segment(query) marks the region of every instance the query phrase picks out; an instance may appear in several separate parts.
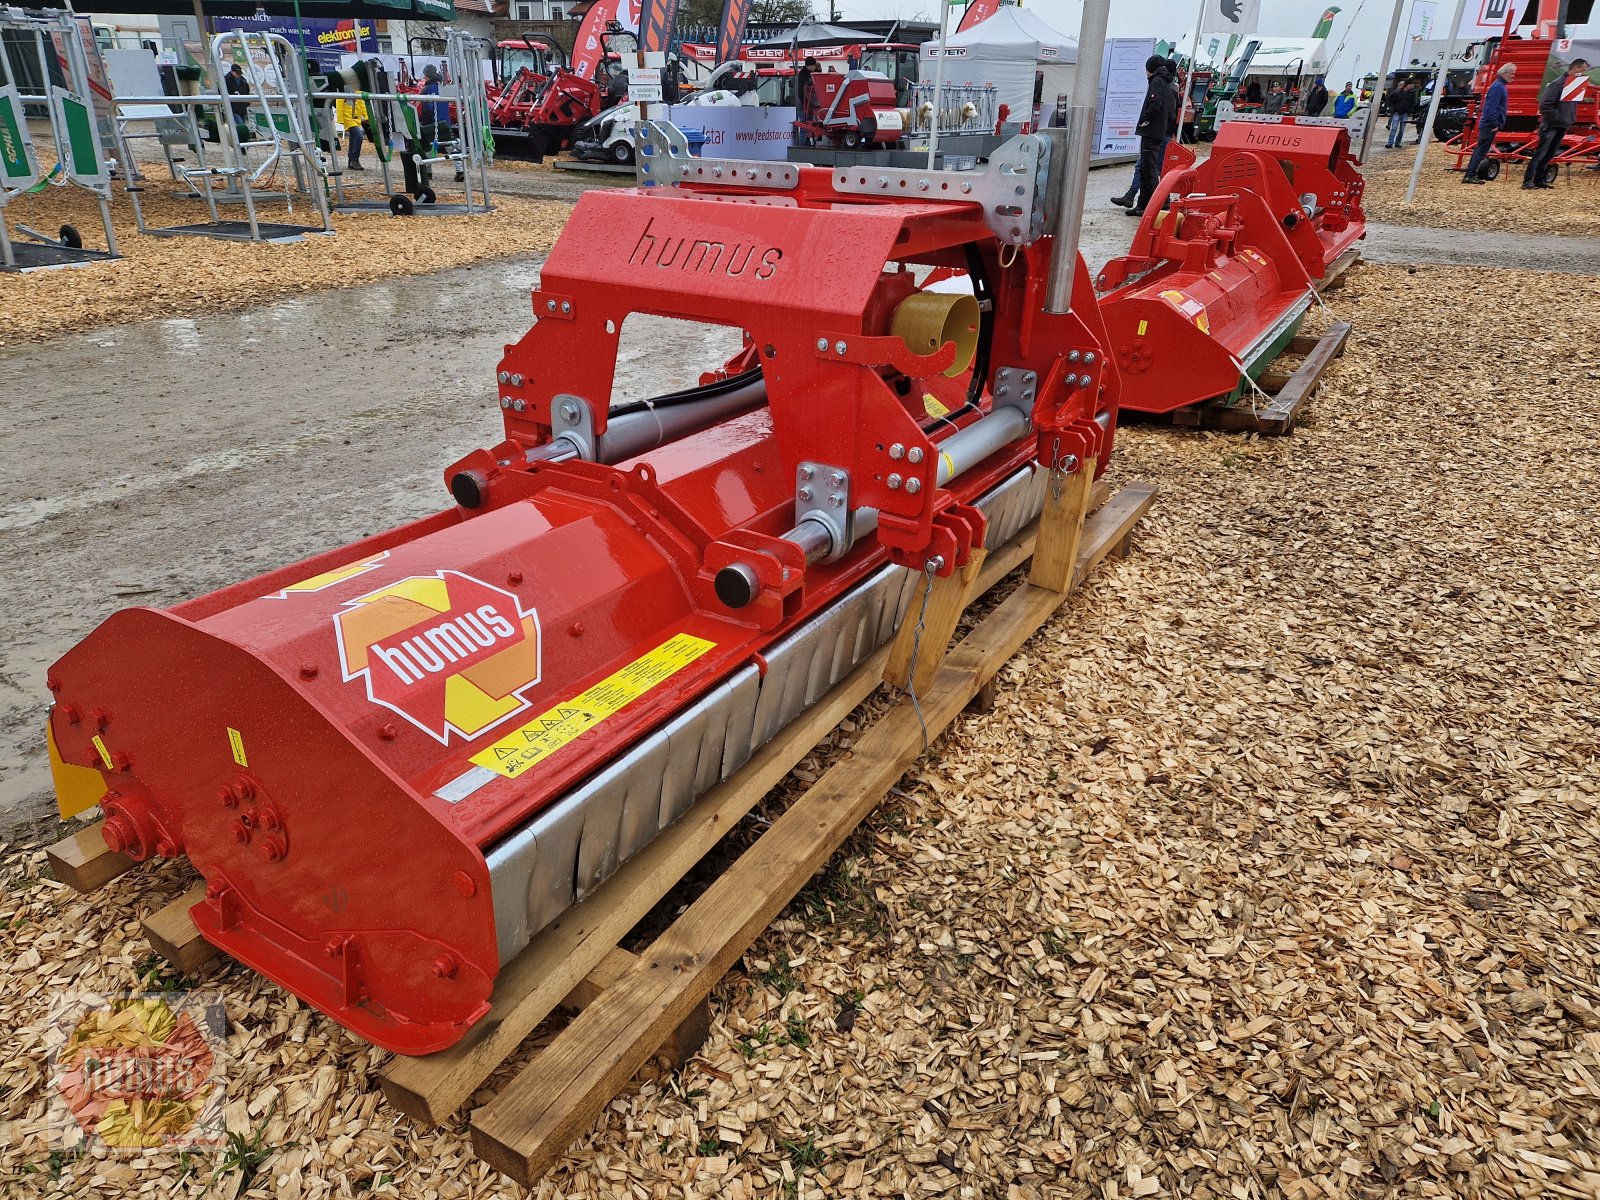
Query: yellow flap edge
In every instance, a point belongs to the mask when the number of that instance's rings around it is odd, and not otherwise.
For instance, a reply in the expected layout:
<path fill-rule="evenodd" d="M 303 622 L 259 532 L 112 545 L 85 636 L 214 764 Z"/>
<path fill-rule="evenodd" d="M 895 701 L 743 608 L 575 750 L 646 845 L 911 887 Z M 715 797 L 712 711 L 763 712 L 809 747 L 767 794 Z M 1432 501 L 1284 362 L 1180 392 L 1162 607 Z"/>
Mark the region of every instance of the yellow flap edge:
<path fill-rule="evenodd" d="M 57 800 L 58 811 L 63 820 L 74 817 L 98 804 L 106 791 L 104 779 L 98 769 L 68 764 L 63 760 L 53 735 L 53 730 L 47 722 L 46 734 L 52 778 Z"/>

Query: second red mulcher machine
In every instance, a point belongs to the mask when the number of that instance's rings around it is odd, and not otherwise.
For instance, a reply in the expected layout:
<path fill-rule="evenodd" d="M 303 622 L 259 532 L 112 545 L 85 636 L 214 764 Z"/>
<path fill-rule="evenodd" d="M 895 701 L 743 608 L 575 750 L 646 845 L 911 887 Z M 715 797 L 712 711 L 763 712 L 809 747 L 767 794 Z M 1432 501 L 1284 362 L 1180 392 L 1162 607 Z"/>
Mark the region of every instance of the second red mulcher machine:
<path fill-rule="evenodd" d="M 696 160 L 671 125 L 645 126 L 644 188 L 585 193 L 543 269 L 528 334 L 507 349 L 494 377 L 504 437 L 445 470 L 452 505 L 435 515 L 167 609 L 135 608 L 116 613 L 51 668 L 49 736 L 64 816 L 100 804 L 107 844 L 134 859 L 186 855 L 207 882 L 193 918 L 208 939 L 378 1045 L 414 1055 L 450 1046 L 486 1012 L 497 973 L 523 947 L 894 634 L 924 573 L 945 574 L 1026 526 L 1062 474 L 1109 463 L 1124 380 L 1118 343 L 1075 245 L 1078 213 L 1059 142 L 1033 134 L 1007 142 L 982 172 L 815 168 L 766 161 Z M 743 349 L 687 391 L 612 407 L 619 335 L 635 312 L 742 329 Z M 1266 166 L 1241 177 L 1235 200 L 1199 206 L 1191 234 L 1290 216 Z M 1230 257 L 1259 253 L 1245 238 L 1207 235 L 1183 260 L 1228 269 Z M 1244 291 L 1237 318 L 1269 328 L 1284 288 Z"/>

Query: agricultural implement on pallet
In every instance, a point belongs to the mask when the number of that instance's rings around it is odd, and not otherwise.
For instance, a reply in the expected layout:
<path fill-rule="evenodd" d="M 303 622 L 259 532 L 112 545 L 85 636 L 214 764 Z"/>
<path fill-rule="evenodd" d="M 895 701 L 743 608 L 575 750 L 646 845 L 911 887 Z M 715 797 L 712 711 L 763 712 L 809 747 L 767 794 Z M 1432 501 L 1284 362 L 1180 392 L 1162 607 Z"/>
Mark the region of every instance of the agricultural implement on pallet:
<path fill-rule="evenodd" d="M 106 843 L 133 859 L 187 854 L 207 884 L 192 917 L 208 939 L 379 1045 L 414 1054 L 449 1046 L 483 1015 L 500 966 L 893 635 L 919 582 L 956 571 L 978 547 L 1003 542 L 1037 514 L 1070 474 L 1108 463 L 1120 389 L 1088 274 L 1071 245 L 1050 235 L 1068 205 L 1047 195 L 1052 140 L 1036 135 L 1011 140 L 983 173 L 841 170 L 691 158 L 678 130 L 648 126 L 646 171 L 660 187 L 585 194 L 543 269 L 532 330 L 504 354 L 497 375 L 505 438 L 448 468 L 449 510 L 170 609 L 116 613 L 50 670 L 50 736 L 65 813 L 101 804 Z M 639 311 L 741 328 L 745 348 L 692 389 L 639 404 L 609 407 L 621 325 Z M 919 286 L 921 268 L 967 279 L 965 291 L 937 292 Z"/>
<path fill-rule="evenodd" d="M 1124 383 L 1123 409 L 1165 415 L 1207 404 L 1259 414 L 1258 380 L 1293 343 L 1316 294 L 1354 261 L 1366 227 L 1361 201 L 1364 187 L 1344 124 L 1283 117 L 1228 121 L 1220 127 L 1209 157 L 1199 165 L 1184 147 L 1170 148 L 1165 175 L 1134 236 L 1129 255 L 1108 262 L 1097 279 L 1103 316 Z M 1294 414 L 1267 413 L 1263 431 L 1286 432 Z M 1329 334 L 1341 344 L 1349 327 L 1338 326 Z M 1323 364 L 1337 347 L 1310 356 Z"/>

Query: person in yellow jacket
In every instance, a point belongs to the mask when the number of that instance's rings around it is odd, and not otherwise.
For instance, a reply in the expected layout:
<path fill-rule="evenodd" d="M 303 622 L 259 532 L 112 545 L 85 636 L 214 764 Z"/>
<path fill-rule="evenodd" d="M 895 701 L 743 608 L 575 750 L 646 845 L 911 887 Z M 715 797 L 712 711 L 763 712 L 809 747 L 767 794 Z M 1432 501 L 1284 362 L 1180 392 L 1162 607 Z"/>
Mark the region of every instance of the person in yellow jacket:
<path fill-rule="evenodd" d="M 336 120 L 347 141 L 347 169 L 351 171 L 365 171 L 359 160 L 364 137 L 364 125 L 368 118 L 367 104 L 362 100 L 336 100 Z"/>

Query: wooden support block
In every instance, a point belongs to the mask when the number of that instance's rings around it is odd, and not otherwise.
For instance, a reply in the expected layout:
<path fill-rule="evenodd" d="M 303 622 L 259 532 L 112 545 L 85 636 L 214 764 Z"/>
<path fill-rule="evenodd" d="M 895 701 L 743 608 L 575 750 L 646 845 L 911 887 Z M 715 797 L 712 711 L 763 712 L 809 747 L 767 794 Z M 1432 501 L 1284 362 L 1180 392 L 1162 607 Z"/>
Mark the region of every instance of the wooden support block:
<path fill-rule="evenodd" d="M 687 1063 L 703 1046 L 709 1037 L 712 1018 L 709 995 L 696 1005 L 662 1045 L 658 1048 L 654 1057 L 672 1069 L 676 1069 Z"/>
<path fill-rule="evenodd" d="M 601 993 L 536 1060 L 472 1118 L 472 1140 L 477 1155 L 524 1186 L 531 1186 L 594 1121 L 600 1112 L 674 1030 L 686 1020 L 749 945 L 817 871 L 924 750 L 923 722 L 904 700 L 858 738 L 850 754 L 828 770 L 666 930 L 621 980 Z M 922 705 L 927 732 L 937 737 L 965 704 L 1058 608 L 1064 592 L 1023 583 L 946 657 Z M 1119 506 L 1115 497 L 1094 519 L 1073 570 L 1086 573 L 1125 537 L 1152 500 L 1155 490 L 1144 487 Z"/>
<path fill-rule="evenodd" d="M 560 1007 L 575 1012 L 582 1011 L 607 987 L 623 976 L 637 960 L 637 956 L 619 947 L 611 950 L 561 1002 Z"/>
<path fill-rule="evenodd" d="M 135 866 L 135 861 L 107 847 L 102 836 L 103 821 L 98 821 L 80 829 L 46 849 L 47 860 L 56 878 L 81 893 L 92 892 Z"/>
<path fill-rule="evenodd" d="M 1036 586 L 1059 593 L 1070 591 L 1077 562 L 1079 544 L 1092 490 L 1097 462 L 1091 456 L 1081 464 L 1079 470 L 1062 478 L 1050 477 L 1046 487 L 1043 508 L 1039 520 L 1030 580 Z"/>
<path fill-rule="evenodd" d="M 966 707 L 966 712 L 977 715 L 987 715 L 993 711 L 998 684 L 996 678 L 992 678 L 980 688 Z"/>
<path fill-rule="evenodd" d="M 183 975 L 190 975 L 220 953 L 217 947 L 205 940 L 192 920 L 191 909 L 205 899 L 205 886 L 203 882 L 195 885 L 174 901 L 144 918 L 142 928 L 147 940 L 155 952 Z"/>
<path fill-rule="evenodd" d="M 987 553 L 980 547 L 975 547 L 967 563 L 943 577 L 923 575 L 912 595 L 910 605 L 892 644 L 884 675 L 886 682 L 900 689 L 910 687 L 919 694 L 927 687 L 947 653 L 959 619 L 969 603 Z M 911 677 L 913 657 L 916 661 L 915 680 Z"/>
<path fill-rule="evenodd" d="M 578 1013 L 594 1002 L 603 991 L 623 977 L 638 961 L 638 956 L 621 948 L 614 948 L 562 1002 L 561 1007 Z M 711 1020 L 710 1004 L 708 998 L 681 1024 L 658 1049 L 655 1058 L 670 1068 L 678 1068 L 697 1052 L 709 1036 Z"/>

